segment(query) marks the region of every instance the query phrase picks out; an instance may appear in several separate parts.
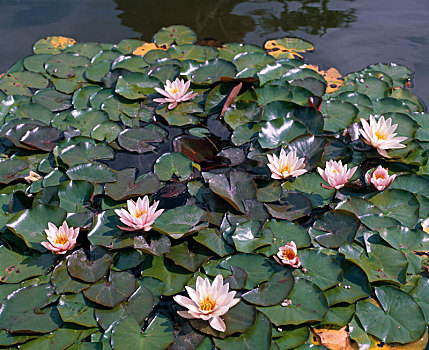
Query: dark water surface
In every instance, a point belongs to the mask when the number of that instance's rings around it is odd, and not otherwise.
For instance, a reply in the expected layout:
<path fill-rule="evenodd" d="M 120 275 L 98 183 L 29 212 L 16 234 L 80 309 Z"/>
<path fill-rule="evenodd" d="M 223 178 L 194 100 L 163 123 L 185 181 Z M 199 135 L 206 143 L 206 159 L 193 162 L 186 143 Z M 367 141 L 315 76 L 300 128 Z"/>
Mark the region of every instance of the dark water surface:
<path fill-rule="evenodd" d="M 297 36 L 311 41 L 315 46 L 315 52 L 306 56 L 307 61 L 327 67 L 334 66 L 343 74 L 362 69 L 371 64 L 382 62 L 394 62 L 408 66 L 416 72 L 413 91 L 429 104 L 429 64 L 429 0 L 303 0 L 299 1 L 225 0 L 13 0 L 0 0 L 0 72 L 7 70 L 15 61 L 31 53 L 31 46 L 37 39 L 49 35 L 62 35 L 74 38 L 78 41 L 91 41 L 116 43 L 125 38 L 133 38 L 150 41 L 154 33 L 164 26 L 182 24 L 191 27 L 201 39 L 209 37 L 228 42 L 244 42 L 262 45 L 265 40 L 287 36 Z"/>

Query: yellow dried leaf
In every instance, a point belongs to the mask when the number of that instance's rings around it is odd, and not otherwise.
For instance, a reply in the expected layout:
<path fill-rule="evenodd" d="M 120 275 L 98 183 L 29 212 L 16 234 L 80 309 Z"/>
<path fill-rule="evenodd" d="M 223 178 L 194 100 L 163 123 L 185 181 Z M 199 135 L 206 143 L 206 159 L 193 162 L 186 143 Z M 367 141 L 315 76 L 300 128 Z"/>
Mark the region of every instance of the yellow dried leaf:
<path fill-rule="evenodd" d="M 76 44 L 76 40 L 75 39 L 61 36 L 52 36 L 54 37 L 50 37 L 51 43 L 52 46 L 58 48 L 62 50 L 66 48 L 75 44 Z"/>
<path fill-rule="evenodd" d="M 144 56 L 146 53 L 152 50 L 156 50 L 158 49 L 162 50 L 166 50 L 170 47 L 166 44 L 158 46 L 157 44 L 153 43 L 143 43 L 142 45 L 136 48 L 133 52 L 133 54 L 138 55 Z"/>
<path fill-rule="evenodd" d="M 332 328 L 314 329 L 312 330 L 316 333 L 320 340 L 320 344 L 325 346 L 332 350 L 358 350 L 355 344 L 352 345 L 347 331 L 346 326 L 340 329 L 336 328 Z"/>
<path fill-rule="evenodd" d="M 340 73 L 337 69 L 332 67 L 325 71 L 320 69 L 318 66 L 314 65 L 305 65 L 305 68 L 314 70 L 324 77 L 327 83 L 326 93 L 337 91 L 340 86 L 343 85 L 343 79 Z"/>
<path fill-rule="evenodd" d="M 302 59 L 304 57 L 295 51 L 291 49 L 287 48 L 282 45 L 281 45 L 275 40 L 269 40 L 265 43 L 264 47 L 268 54 L 278 59 L 281 58 L 286 58 L 293 59 L 298 58 Z"/>

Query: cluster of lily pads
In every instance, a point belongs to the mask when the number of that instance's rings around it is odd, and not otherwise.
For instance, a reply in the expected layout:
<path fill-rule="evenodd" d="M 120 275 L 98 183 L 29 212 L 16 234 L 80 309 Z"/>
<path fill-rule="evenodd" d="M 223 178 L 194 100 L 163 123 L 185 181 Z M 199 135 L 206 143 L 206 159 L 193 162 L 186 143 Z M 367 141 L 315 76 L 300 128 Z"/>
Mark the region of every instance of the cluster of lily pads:
<path fill-rule="evenodd" d="M 429 119 L 420 100 L 410 91 L 411 69 L 395 64 L 377 64 L 333 81 L 327 73 L 306 64 L 300 54 L 313 49 L 310 43 L 293 37 L 270 41 L 269 50 L 251 45 L 235 43 L 208 46 L 212 41 L 199 41 L 188 27 L 171 26 L 156 33 L 152 44 L 128 39 L 117 44 L 79 43 L 65 37 L 46 37 L 34 44 L 34 54 L 20 60 L 0 78 L 0 199 L 3 210 L 0 214 L 0 347 L 27 349 L 262 349 L 326 348 L 320 335 L 324 329 L 345 331 L 349 348 L 369 349 L 383 342 L 400 349 L 401 344 L 414 343 L 417 349 L 426 347 L 429 318 L 429 280 L 427 274 L 429 195 Z"/>

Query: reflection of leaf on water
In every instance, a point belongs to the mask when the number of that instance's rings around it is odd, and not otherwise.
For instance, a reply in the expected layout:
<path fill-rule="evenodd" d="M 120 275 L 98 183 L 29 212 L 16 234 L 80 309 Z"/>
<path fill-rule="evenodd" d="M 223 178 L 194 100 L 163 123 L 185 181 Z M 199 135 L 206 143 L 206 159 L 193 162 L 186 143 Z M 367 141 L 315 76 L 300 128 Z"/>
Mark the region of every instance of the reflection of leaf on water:
<path fill-rule="evenodd" d="M 162 7 L 156 2 L 148 0 L 115 0 L 118 10 L 123 12 L 118 16 L 122 24 L 142 34 L 142 39 L 149 40 L 151 35 L 157 32 L 162 25 L 166 26 L 177 22 L 177 18 L 181 18 L 181 24 L 190 25 L 200 39 L 216 36 L 216 39 L 232 42 L 237 41 L 257 42 L 261 44 L 271 33 L 281 31 L 286 32 L 303 31 L 312 35 L 323 35 L 331 28 L 344 28 L 356 20 L 355 9 L 351 8 L 343 10 L 332 10 L 328 8 L 329 0 L 312 0 L 290 1 L 286 0 L 272 1 L 256 1 L 226 0 L 210 1 L 184 0 L 179 3 L 172 0 L 164 0 Z M 150 13 L 143 22 L 141 18 L 141 13 Z"/>

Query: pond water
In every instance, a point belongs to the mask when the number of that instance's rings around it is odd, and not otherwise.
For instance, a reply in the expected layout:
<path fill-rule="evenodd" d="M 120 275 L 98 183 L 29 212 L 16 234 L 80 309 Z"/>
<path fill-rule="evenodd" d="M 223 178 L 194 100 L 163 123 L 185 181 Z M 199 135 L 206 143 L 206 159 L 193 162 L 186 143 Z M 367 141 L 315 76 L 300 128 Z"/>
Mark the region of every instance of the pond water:
<path fill-rule="evenodd" d="M 429 4 L 428 0 L 393 0 L 385 1 L 363 0 L 331 0 L 272 1 L 250 0 L 245 1 L 231 0 L 164 0 L 160 1 L 144 0 L 0 0 L 0 71 L 5 71 L 17 60 L 31 53 L 31 45 L 41 37 L 49 35 L 62 35 L 72 37 L 79 41 L 92 41 L 116 43 L 125 38 L 133 38 L 150 41 L 153 34 L 162 27 L 174 24 L 182 24 L 191 27 L 201 39 L 209 37 L 228 42 L 244 42 L 262 45 L 265 40 L 287 36 L 297 36 L 310 41 L 315 45 L 315 52 L 306 55 L 307 60 L 325 67 L 334 66 L 343 74 L 362 69 L 368 65 L 380 62 L 395 62 L 409 66 L 416 72 L 413 91 L 425 101 L 429 101 L 429 68 L 427 64 L 429 53 L 429 27 L 427 23 Z"/>

